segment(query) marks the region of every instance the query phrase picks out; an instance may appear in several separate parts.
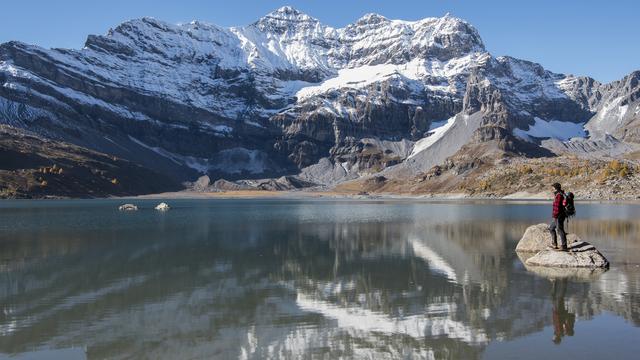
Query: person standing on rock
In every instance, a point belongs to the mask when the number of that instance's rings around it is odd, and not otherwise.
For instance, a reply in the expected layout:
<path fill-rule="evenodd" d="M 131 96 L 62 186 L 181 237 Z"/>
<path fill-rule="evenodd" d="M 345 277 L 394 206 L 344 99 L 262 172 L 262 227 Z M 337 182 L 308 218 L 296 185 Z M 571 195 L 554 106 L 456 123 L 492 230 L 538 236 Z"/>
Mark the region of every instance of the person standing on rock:
<path fill-rule="evenodd" d="M 552 216 L 553 220 L 550 226 L 550 230 L 552 239 L 552 245 L 554 249 L 558 249 L 557 240 L 557 234 L 559 234 L 561 241 L 561 246 L 560 250 L 567 251 L 567 244 L 566 233 L 564 227 L 564 223 L 567 217 L 565 210 L 565 196 L 560 184 L 556 182 L 552 185 L 554 194 L 554 198 Z"/>

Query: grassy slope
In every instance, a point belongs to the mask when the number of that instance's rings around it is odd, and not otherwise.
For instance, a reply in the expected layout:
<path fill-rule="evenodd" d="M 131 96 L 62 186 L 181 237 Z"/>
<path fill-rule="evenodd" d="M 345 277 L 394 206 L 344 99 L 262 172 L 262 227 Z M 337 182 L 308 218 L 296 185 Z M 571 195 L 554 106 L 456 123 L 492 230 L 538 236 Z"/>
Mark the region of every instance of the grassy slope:
<path fill-rule="evenodd" d="M 569 156 L 530 158 L 510 155 L 489 143 L 470 147 L 448 159 L 446 163 L 410 179 L 387 179 L 380 176 L 348 182 L 337 186 L 335 190 L 344 193 L 386 193 L 419 195 L 460 194 L 473 197 L 506 197 L 519 194 L 525 196 L 549 196 L 550 185 L 555 182 L 560 182 L 564 188 L 575 193 L 578 199 L 640 199 L 640 164 L 635 158 L 620 160 L 586 159 Z"/>

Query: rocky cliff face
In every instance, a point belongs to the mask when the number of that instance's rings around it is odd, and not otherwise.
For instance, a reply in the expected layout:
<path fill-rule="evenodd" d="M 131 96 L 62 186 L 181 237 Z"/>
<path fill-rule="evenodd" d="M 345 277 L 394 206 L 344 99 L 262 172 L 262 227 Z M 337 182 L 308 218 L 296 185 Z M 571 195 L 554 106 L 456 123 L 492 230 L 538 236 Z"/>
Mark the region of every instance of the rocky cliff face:
<path fill-rule="evenodd" d="M 494 57 L 486 51 L 478 32 L 467 22 L 448 15 L 416 21 L 391 20 L 372 13 L 341 29 L 332 28 L 290 7 L 283 7 L 244 27 L 224 28 L 200 22 L 173 25 L 149 18 L 127 21 L 102 36 L 89 35 L 83 50 L 45 49 L 17 42 L 0 44 L 0 122 L 127 159 L 180 180 L 192 180 L 204 172 L 216 178 L 256 178 L 299 173 L 325 184 L 397 167 L 413 158 L 410 168 L 422 171 L 433 165 L 433 159 L 452 155 L 471 139 L 480 142 L 513 136 L 527 143 L 525 152 L 542 145 L 540 139 L 559 137 L 552 129 L 586 125 L 589 136 L 608 134 L 626 142 L 640 142 L 638 131 L 638 72 L 612 84 L 601 84 L 592 79 L 552 73 L 534 63 L 508 57 Z M 451 139 L 457 128 L 466 127 L 465 136 Z M 321 180 L 318 168 L 336 174 Z M 474 114 L 479 121 L 466 122 L 465 118 Z M 438 147 L 438 157 L 430 155 Z"/>
<path fill-rule="evenodd" d="M 621 140 L 636 143 L 640 143 L 640 71 L 635 71 L 622 79 L 605 85 L 600 85 L 595 96 L 594 104 L 593 108 L 597 111 L 596 115 L 587 123 L 586 127 L 593 135 L 601 138 L 607 135 L 611 135 Z"/>

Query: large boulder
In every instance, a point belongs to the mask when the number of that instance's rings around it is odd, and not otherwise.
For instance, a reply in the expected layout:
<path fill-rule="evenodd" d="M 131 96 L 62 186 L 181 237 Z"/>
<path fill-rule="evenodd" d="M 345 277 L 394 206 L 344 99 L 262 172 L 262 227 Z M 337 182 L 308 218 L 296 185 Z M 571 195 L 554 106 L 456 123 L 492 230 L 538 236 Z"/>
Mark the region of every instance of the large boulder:
<path fill-rule="evenodd" d="M 579 281 L 592 281 L 608 270 L 605 268 L 565 267 L 552 267 L 528 265 L 526 261 L 537 254 L 525 252 L 520 252 L 516 254 L 523 264 L 526 270 L 534 273 L 539 276 L 551 279 L 557 279 L 568 278 Z"/>
<path fill-rule="evenodd" d="M 568 251 L 560 251 L 548 248 L 539 252 L 525 261 L 525 264 L 531 266 L 537 266 L 567 268 L 608 268 L 609 264 L 608 260 L 592 245 L 583 241 L 569 243 Z"/>
<path fill-rule="evenodd" d="M 537 224 L 539 225 L 534 225 L 527 228 L 523 236 L 516 246 L 516 252 L 538 252 L 544 250 L 551 245 L 551 234 L 549 230 L 549 225 L 545 224 Z M 576 234 L 567 234 L 567 243 L 570 244 L 576 242 L 580 242 L 581 240 Z M 560 240 L 558 236 L 558 245 L 560 244 Z"/>

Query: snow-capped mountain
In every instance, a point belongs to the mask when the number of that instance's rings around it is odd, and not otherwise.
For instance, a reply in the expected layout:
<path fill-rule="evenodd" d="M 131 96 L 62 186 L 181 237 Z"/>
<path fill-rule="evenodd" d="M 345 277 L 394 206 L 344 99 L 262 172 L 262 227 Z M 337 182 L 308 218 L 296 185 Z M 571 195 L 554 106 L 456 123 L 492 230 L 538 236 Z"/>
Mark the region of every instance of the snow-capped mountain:
<path fill-rule="evenodd" d="M 638 130 L 640 88 L 638 71 L 617 82 L 601 84 L 592 79 L 552 73 L 531 62 L 508 57 L 495 57 L 487 52 L 475 27 L 451 15 L 414 21 L 391 20 L 372 13 L 338 30 L 290 7 L 283 7 L 244 27 L 224 28 L 202 22 L 174 25 L 150 18 L 127 21 L 102 36 L 89 35 L 82 50 L 46 49 L 18 42 L 0 44 L 0 122 L 124 158 L 181 180 L 192 180 L 203 172 L 219 177 L 267 177 L 292 173 L 317 183 L 330 183 L 397 167 L 422 172 L 446 159 L 468 143 L 508 138 L 512 151 L 527 153 L 540 146 L 542 138 L 557 138 L 566 142 L 571 136 L 614 137 L 624 142 L 640 142 Z"/>

